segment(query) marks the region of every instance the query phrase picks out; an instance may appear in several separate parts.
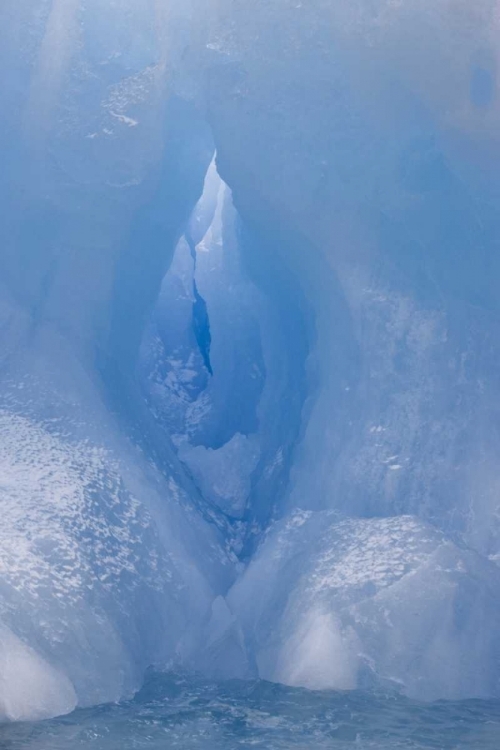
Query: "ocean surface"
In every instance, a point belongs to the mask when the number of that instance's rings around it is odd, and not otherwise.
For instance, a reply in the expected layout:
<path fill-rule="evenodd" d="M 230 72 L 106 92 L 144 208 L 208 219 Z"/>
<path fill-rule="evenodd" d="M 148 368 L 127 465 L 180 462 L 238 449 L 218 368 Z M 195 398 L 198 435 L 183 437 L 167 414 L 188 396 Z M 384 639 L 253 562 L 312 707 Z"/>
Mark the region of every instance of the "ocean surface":
<path fill-rule="evenodd" d="M 415 703 L 394 694 L 351 692 L 313 692 L 262 682 L 245 683 L 236 681 L 216 683 L 179 675 L 151 673 L 140 693 L 131 701 L 79 711 L 60 719 L 32 724 L 13 724 L 0 726 L 0 750 L 70 750 L 81 748 L 92 750 L 167 750 L 171 748 L 228 750 L 240 747 L 262 748 L 268 750 L 291 748 L 336 750 L 362 748 L 379 750 L 408 749 L 463 750 L 467 749 L 500 750 L 500 703 L 491 701 L 442 702 L 431 704 Z"/>

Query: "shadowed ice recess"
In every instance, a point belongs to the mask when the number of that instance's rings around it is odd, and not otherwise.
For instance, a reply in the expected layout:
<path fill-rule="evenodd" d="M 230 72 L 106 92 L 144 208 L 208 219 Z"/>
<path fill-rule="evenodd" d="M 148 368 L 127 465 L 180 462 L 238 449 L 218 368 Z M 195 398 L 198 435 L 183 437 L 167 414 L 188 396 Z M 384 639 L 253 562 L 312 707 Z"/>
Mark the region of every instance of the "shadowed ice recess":
<path fill-rule="evenodd" d="M 3 0 L 0 9 L 0 230 L 0 746 L 15 749 L 171 747 L 261 747 L 492 748 L 499 744 L 500 678 L 500 255 L 500 103 L 498 89 L 500 7 L 497 0 L 254 0 Z"/>

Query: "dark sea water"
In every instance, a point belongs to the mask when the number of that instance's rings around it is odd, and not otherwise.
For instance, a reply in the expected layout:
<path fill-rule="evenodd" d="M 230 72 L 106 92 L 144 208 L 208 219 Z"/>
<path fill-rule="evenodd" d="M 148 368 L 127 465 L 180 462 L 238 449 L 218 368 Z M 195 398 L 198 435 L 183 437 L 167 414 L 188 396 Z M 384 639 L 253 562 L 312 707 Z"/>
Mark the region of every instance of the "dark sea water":
<path fill-rule="evenodd" d="M 248 683 L 238 682 L 213 683 L 176 675 L 150 674 L 144 688 L 132 701 L 80 711 L 61 719 L 33 724 L 5 725 L 0 727 L 0 750 L 70 750 L 81 748 L 92 750 L 167 750 L 171 748 L 228 750 L 243 747 L 271 750 L 288 748 L 346 750 L 364 749 L 389 750 L 404 748 L 446 750 L 500 750 L 500 703 L 483 701 L 425 704 L 415 703 L 395 695 L 362 693 L 312 692 L 261 682 Z"/>

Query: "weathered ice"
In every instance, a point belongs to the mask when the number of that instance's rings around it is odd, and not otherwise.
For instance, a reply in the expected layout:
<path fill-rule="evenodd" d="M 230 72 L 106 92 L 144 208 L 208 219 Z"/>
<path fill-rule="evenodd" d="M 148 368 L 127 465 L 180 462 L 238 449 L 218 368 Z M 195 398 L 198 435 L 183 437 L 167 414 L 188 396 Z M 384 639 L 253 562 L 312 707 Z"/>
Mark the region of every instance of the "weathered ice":
<path fill-rule="evenodd" d="M 5 0 L 0 12 L 0 720 L 36 720 L 134 697 L 149 667 L 199 673 L 207 680 L 260 679 L 302 690 L 395 691 L 405 700 L 500 699 L 500 96 L 499 0 Z"/>

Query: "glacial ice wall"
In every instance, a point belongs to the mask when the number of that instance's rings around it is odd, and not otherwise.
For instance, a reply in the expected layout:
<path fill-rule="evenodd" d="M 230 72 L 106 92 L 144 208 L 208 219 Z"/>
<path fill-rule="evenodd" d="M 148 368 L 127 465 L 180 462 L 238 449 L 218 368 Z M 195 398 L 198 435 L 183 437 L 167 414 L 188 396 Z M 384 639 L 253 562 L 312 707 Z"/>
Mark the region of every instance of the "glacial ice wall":
<path fill-rule="evenodd" d="M 332 507 L 362 515 L 409 512 L 422 515 L 449 530 L 459 530 L 475 548 L 488 555 L 498 555 L 499 536 L 495 456 L 498 448 L 495 410 L 498 351 L 494 340 L 497 323 L 498 159 L 497 35 L 499 10 L 496 2 L 358 2 L 274 3 L 258 14 L 247 3 L 228 3 L 219 34 L 221 56 L 227 56 L 211 77 L 211 113 L 221 174 L 232 187 L 239 213 L 264 226 L 273 218 L 275 226 L 295 237 L 294 253 L 288 247 L 284 261 L 296 270 L 315 308 L 317 341 L 310 365 L 313 377 L 321 383 L 294 469 L 290 506 L 302 505 L 305 494 L 317 508 Z"/>
<path fill-rule="evenodd" d="M 0 485 L 2 509 L 0 593 L 1 650 L 0 717 L 18 719 L 52 715 L 129 695 L 140 686 L 144 671 L 152 662 L 189 661 L 214 597 L 232 581 L 231 563 L 220 528 L 205 521 L 197 506 L 199 495 L 167 441 L 155 449 L 155 429 L 133 374 L 143 329 L 180 234 L 202 190 L 205 173 L 214 153 L 211 135 L 191 99 L 177 95 L 171 67 L 192 42 L 187 5 L 175 9 L 160 3 L 28 2 L 2 3 L 1 28 L 3 117 L 1 126 L 2 198 L 0 408 L 1 412 Z"/>
<path fill-rule="evenodd" d="M 281 261 L 299 277 L 305 298 L 313 304 L 315 333 L 308 362 L 309 394 L 285 496 L 279 501 L 285 529 L 296 527 L 294 507 L 318 517 L 293 534 L 272 530 L 227 599 L 248 646 L 248 666 L 262 676 L 303 686 L 349 687 L 383 679 L 419 698 L 497 694 L 499 683 L 497 586 L 500 539 L 497 456 L 499 447 L 496 405 L 498 398 L 498 206 L 499 194 L 498 4 L 494 2 L 335 2 L 295 3 L 284 1 L 261 6 L 261 15 L 244 2 L 221 3 L 217 43 L 222 62 L 210 76 L 210 110 L 221 175 L 230 184 L 240 215 L 262 233 L 286 234 L 290 242 L 275 245 Z M 402 517 L 413 517 L 412 539 L 425 537 L 427 522 L 446 536 L 452 558 L 444 564 L 434 552 L 420 573 L 414 568 Z M 375 553 L 358 564 L 366 567 L 362 586 L 350 554 L 343 558 L 338 535 L 329 536 L 324 549 L 313 526 L 327 524 L 328 512 L 339 514 L 340 530 L 354 548 L 370 543 Z M 398 583 L 379 585 L 386 548 L 395 550 L 387 569 Z M 395 525 L 389 537 L 377 532 L 380 517 Z M 398 606 L 409 607 L 414 596 L 419 605 L 409 618 Z M 476 564 L 485 565 L 483 574 L 473 573 Z M 481 625 L 470 622 L 482 610 Z"/>
<path fill-rule="evenodd" d="M 148 665 L 180 665 L 223 677 L 261 678 L 312 688 L 369 688 L 383 684 L 423 699 L 493 696 L 500 694 L 500 542 L 498 394 L 499 171 L 498 0 L 434 0 L 186 1 L 174 0 L 6 0 L 0 9 L 1 118 L 0 123 L 0 505 L 0 719 L 40 718 L 127 696 L 137 688 Z"/>

